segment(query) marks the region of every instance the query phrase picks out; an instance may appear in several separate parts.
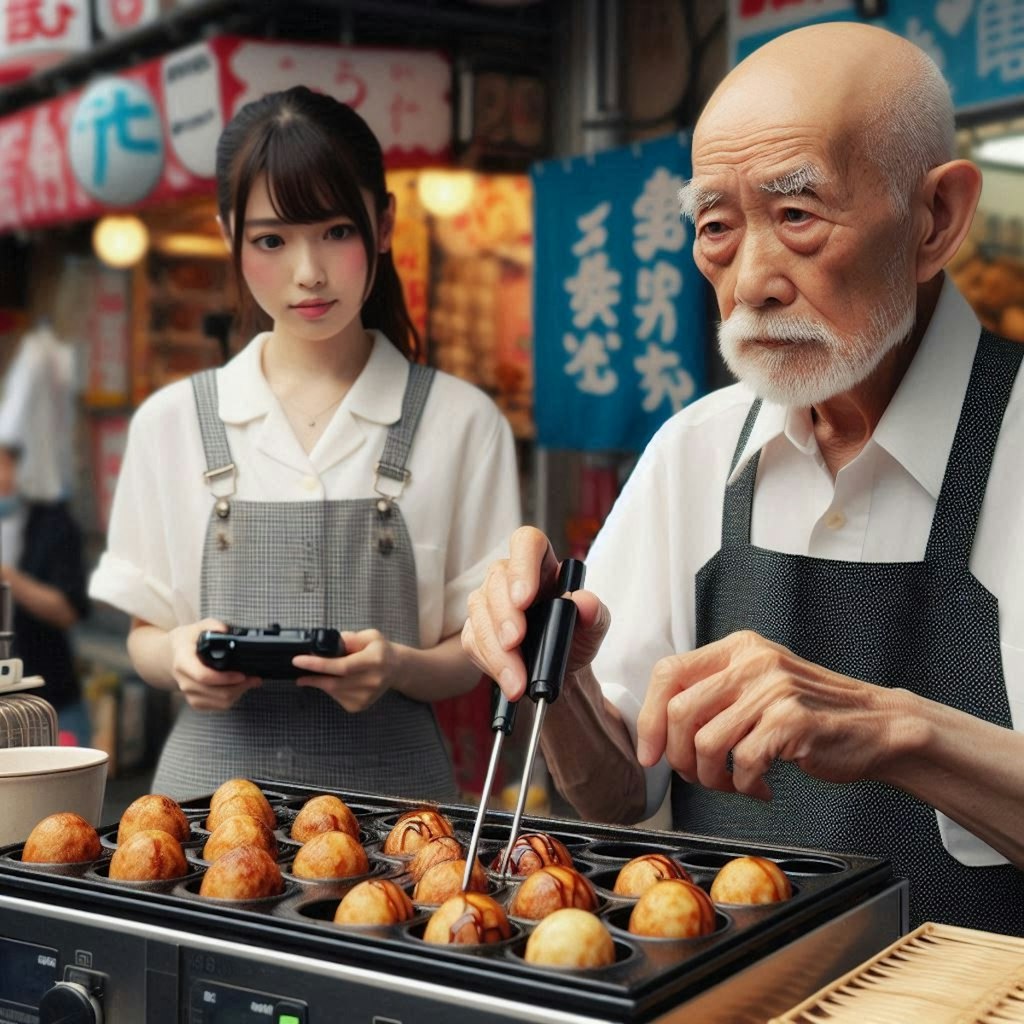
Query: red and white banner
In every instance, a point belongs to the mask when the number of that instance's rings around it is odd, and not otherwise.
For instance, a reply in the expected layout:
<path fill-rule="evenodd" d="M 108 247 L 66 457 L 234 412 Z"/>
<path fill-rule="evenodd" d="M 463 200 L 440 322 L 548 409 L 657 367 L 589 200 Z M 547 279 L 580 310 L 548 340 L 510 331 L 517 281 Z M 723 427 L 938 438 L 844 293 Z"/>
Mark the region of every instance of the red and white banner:
<path fill-rule="evenodd" d="M 302 83 L 349 103 L 364 116 L 381 140 L 388 168 L 424 166 L 449 160 L 451 139 L 450 63 L 442 54 L 430 51 L 367 49 L 254 40 L 224 35 L 91 83 L 87 88 L 0 119 L 0 232 L 95 217 L 107 210 L 137 208 L 181 196 L 212 193 L 216 141 L 224 125 L 241 105 L 266 93 Z"/>
<path fill-rule="evenodd" d="M 91 23 L 88 0 L 0 0 L 0 85 L 9 84 L 77 53 L 87 50 L 91 43 Z"/>

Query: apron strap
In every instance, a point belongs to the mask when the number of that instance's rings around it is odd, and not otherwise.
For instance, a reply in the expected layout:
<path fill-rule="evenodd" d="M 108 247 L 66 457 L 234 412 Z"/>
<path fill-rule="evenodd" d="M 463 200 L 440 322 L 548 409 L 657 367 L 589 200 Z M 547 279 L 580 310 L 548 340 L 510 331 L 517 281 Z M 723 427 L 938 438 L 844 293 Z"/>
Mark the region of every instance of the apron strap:
<path fill-rule="evenodd" d="M 213 368 L 193 375 L 191 380 L 207 467 L 204 478 L 213 494 L 219 499 L 230 497 L 234 492 L 234 480 L 236 469 L 232 459 L 224 425 L 218 414 L 218 404 L 216 372 Z"/>
<path fill-rule="evenodd" d="M 1001 338 L 983 329 L 978 344 L 970 378 L 938 499 L 925 555 L 925 561 L 938 560 L 968 563 L 1004 414 L 1024 353 L 1024 345 Z"/>
<path fill-rule="evenodd" d="M 409 374 L 403 398 L 402 411 L 399 420 L 389 428 L 383 450 L 376 467 L 375 490 L 386 498 L 393 499 L 400 495 L 409 477 L 406 465 L 421 415 L 425 406 L 435 374 L 434 368 L 411 362 L 409 366 Z"/>
<path fill-rule="evenodd" d="M 724 497 L 722 527 L 722 547 L 732 547 L 749 544 L 753 495 L 760 452 L 755 452 L 739 477 L 727 486 Z M 762 399 L 758 398 L 752 403 L 741 431 L 730 465 L 730 476 L 739 462 L 748 441 L 762 403 Z"/>

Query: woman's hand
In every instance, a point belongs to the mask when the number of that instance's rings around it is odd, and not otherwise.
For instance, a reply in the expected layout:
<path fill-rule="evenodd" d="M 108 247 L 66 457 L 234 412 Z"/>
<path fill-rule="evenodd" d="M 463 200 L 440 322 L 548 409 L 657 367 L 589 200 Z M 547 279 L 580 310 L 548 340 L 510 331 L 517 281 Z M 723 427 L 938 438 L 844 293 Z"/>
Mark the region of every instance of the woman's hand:
<path fill-rule="evenodd" d="M 354 632 L 346 631 L 341 634 L 347 654 L 336 658 L 327 658 L 311 655 L 298 655 L 292 661 L 298 669 L 306 670 L 311 674 L 298 678 L 297 685 L 317 688 L 326 693 L 347 711 L 354 713 L 363 711 L 371 706 L 390 689 L 398 687 L 404 661 L 403 652 L 408 649 L 391 642 L 378 630 L 368 629 Z"/>
<path fill-rule="evenodd" d="M 170 655 L 170 672 L 176 685 L 190 706 L 198 710 L 227 710 L 247 691 L 262 684 L 260 677 L 247 676 L 237 671 L 222 671 L 210 668 L 201 662 L 196 652 L 196 645 L 200 634 L 205 631 L 225 632 L 228 628 L 217 619 L 205 619 L 199 622 L 176 627 L 167 633 Z"/>

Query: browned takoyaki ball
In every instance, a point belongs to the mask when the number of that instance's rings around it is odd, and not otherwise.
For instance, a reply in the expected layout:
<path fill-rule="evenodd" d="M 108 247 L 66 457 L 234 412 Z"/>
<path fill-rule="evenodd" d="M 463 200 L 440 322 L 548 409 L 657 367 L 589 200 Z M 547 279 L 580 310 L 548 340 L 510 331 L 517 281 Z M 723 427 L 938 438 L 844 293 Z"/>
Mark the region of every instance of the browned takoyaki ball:
<path fill-rule="evenodd" d="M 316 834 L 300 848 L 292 864 L 291 873 L 300 878 L 346 878 L 366 874 L 369 870 L 368 856 L 359 841 L 346 833 L 337 830 Z"/>
<path fill-rule="evenodd" d="M 513 845 L 506 873 L 515 876 L 526 876 L 544 866 L 553 865 L 574 866 L 568 850 L 559 840 L 545 833 L 538 832 L 520 834 Z M 504 851 L 494 858 L 491 866 L 493 870 L 499 870 Z"/>
<path fill-rule="evenodd" d="M 203 859 L 212 861 L 232 849 L 245 845 L 256 846 L 265 850 L 274 858 L 278 856 L 278 842 L 275 833 L 261 820 L 247 814 L 238 814 L 223 819 L 207 840 L 202 852 Z"/>
<path fill-rule="evenodd" d="M 200 895 L 220 899 L 249 900 L 278 895 L 283 892 L 284 884 L 278 864 L 265 850 L 251 846 L 242 846 L 227 852 L 217 859 L 205 872 L 200 889 Z"/>
<path fill-rule="evenodd" d="M 491 897 L 483 893 L 469 892 L 453 896 L 442 904 L 428 920 L 424 934 L 424 941 L 436 944 L 492 944 L 511 937 L 512 929 L 504 909 Z"/>
<path fill-rule="evenodd" d="M 123 812 L 119 825 L 117 839 L 118 845 L 124 842 L 135 832 L 146 830 L 161 830 L 171 835 L 180 842 L 185 842 L 190 836 L 190 828 L 189 821 L 178 803 L 168 796 L 161 794 L 146 794 L 133 801 Z"/>
<path fill-rule="evenodd" d="M 640 856 L 631 860 L 621 868 L 614 884 L 614 893 L 621 896 L 638 897 L 659 881 L 670 879 L 692 880 L 685 868 L 680 862 L 663 854 L 653 853 Z"/>
<path fill-rule="evenodd" d="M 614 942 L 605 924 L 591 912 L 575 908 L 561 908 L 551 913 L 538 924 L 527 941 L 523 958 L 529 963 L 575 969 L 582 969 L 608 966 L 615 962 Z"/>
<path fill-rule="evenodd" d="M 307 801 L 299 811 L 292 825 L 291 838 L 302 844 L 317 834 L 329 831 L 340 831 L 359 839 L 360 826 L 353 812 L 339 797 L 331 795 L 323 795 L 314 797 Z"/>
<path fill-rule="evenodd" d="M 710 890 L 712 900 L 719 903 L 738 904 L 764 904 L 789 899 L 792 894 L 792 887 L 788 878 L 774 861 L 755 856 L 743 856 L 730 861 L 721 868 L 712 883 Z"/>
<path fill-rule="evenodd" d="M 243 778 L 234 778 L 226 781 L 220 785 L 212 795 L 210 801 L 210 810 L 216 807 L 223 801 L 239 796 L 249 796 L 259 800 L 265 800 L 266 798 L 259 786 L 250 780 Z"/>
<path fill-rule="evenodd" d="M 175 836 L 159 829 L 146 829 L 132 833 L 124 842 L 119 844 L 110 861 L 108 872 L 111 879 L 125 881 L 149 881 L 179 878 L 188 873 L 188 866 L 181 844 Z"/>
<path fill-rule="evenodd" d="M 435 865 L 446 861 L 464 858 L 464 851 L 462 845 L 455 836 L 444 835 L 434 837 L 418 849 L 408 865 L 408 871 L 413 880 L 417 882 L 422 878 L 426 871 Z"/>
<path fill-rule="evenodd" d="M 404 812 L 390 831 L 384 842 L 383 851 L 386 855 L 413 854 L 434 837 L 442 835 L 453 835 L 453 829 L 450 822 L 443 814 L 431 808 L 420 808 Z"/>
<path fill-rule="evenodd" d="M 411 900 L 404 890 L 390 879 L 369 879 L 354 886 L 339 903 L 333 919 L 336 924 L 357 925 L 390 925 L 409 920 L 415 915 L 415 909 Z"/>
<path fill-rule="evenodd" d="M 594 912 L 598 904 L 597 894 L 592 883 L 575 869 L 559 865 L 549 865 L 532 873 L 521 883 L 510 904 L 509 909 L 511 915 L 535 920 L 539 920 L 560 909 L 568 907 Z"/>
<path fill-rule="evenodd" d="M 22 850 L 21 861 L 29 863 L 78 863 L 93 860 L 100 856 L 101 844 L 99 836 L 95 828 L 79 815 L 71 812 L 60 812 L 44 817 L 31 831 Z"/>
<path fill-rule="evenodd" d="M 641 896 L 634 907 L 629 920 L 628 929 L 631 933 L 641 936 L 661 938 L 692 938 L 712 933 L 717 922 L 714 907 L 706 892 L 695 884 L 683 880 L 669 879 L 656 883 Z"/>
<path fill-rule="evenodd" d="M 426 871 L 414 888 L 413 899 L 417 902 L 431 904 L 439 904 L 463 891 L 462 883 L 466 865 L 464 857 L 435 864 Z M 478 861 L 470 875 L 469 891 L 487 892 L 487 876 Z"/>
<path fill-rule="evenodd" d="M 271 829 L 275 829 L 277 824 L 275 812 L 261 792 L 258 797 L 247 793 L 227 797 L 219 801 L 216 805 L 212 807 L 206 821 L 207 830 L 214 831 L 221 822 L 229 817 L 240 814 L 247 814 L 262 821 Z"/>

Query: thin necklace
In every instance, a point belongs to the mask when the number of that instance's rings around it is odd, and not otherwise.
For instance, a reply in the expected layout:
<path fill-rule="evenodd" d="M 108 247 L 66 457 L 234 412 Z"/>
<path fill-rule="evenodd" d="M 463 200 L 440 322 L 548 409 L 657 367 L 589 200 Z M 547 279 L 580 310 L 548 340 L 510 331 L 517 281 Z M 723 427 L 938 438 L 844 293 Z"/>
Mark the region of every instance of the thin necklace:
<path fill-rule="evenodd" d="M 328 405 L 315 414 L 312 414 L 294 405 L 278 395 L 279 400 L 288 408 L 304 417 L 308 419 L 308 428 L 314 428 L 321 417 L 340 403 L 344 397 L 344 395 L 339 396 Z"/>

